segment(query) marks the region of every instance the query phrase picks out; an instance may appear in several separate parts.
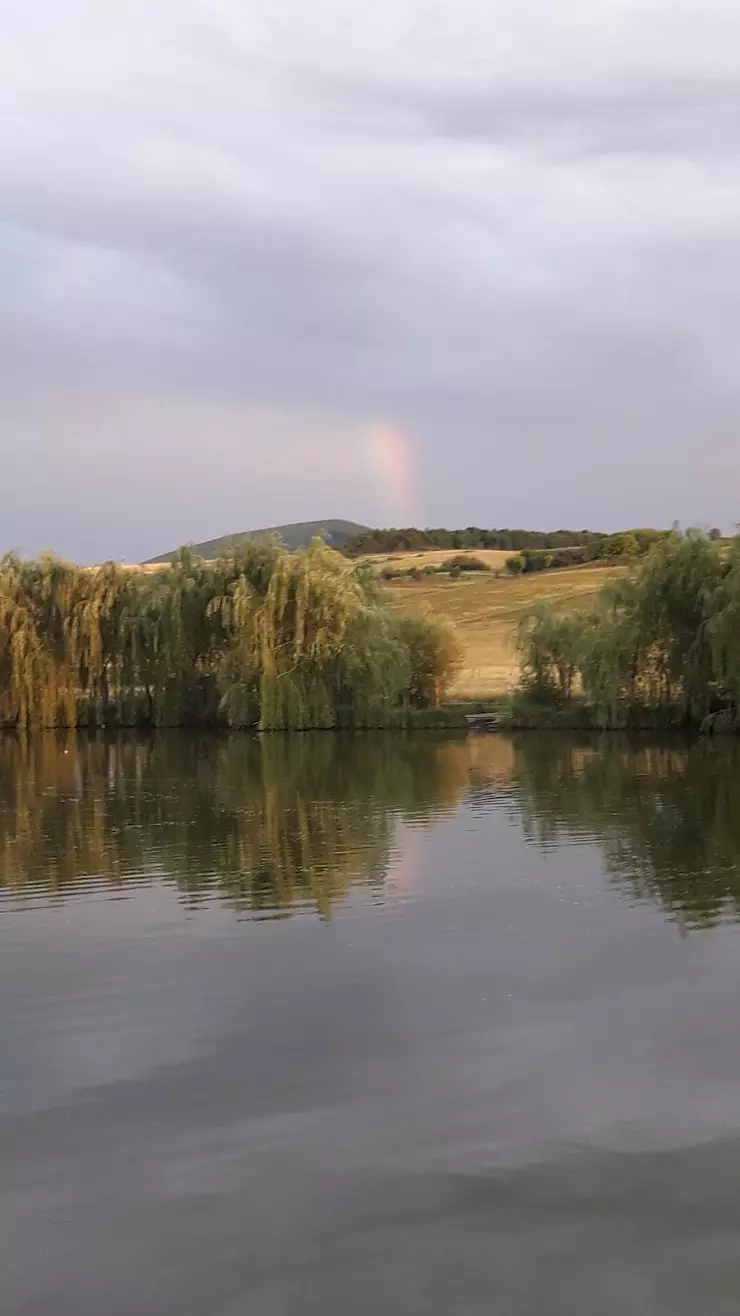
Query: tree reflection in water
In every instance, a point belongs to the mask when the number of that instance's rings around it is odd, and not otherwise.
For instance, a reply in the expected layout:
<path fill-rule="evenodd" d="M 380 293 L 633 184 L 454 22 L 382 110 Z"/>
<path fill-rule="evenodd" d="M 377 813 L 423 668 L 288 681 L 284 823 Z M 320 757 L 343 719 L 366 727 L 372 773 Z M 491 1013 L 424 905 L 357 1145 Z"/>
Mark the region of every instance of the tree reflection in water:
<path fill-rule="evenodd" d="M 0 738 L 0 885 L 17 891 L 71 893 L 95 879 L 121 884 L 158 878 L 173 882 L 190 904 L 217 894 L 241 909 L 277 913 L 308 902 L 325 916 L 354 883 L 380 889 L 388 872 L 397 818 L 423 824 L 455 807 L 468 784 L 472 758 L 467 743 L 443 741 L 434 736 L 385 733 L 352 737 L 330 734 L 254 737 L 163 733 L 149 738 L 118 736 L 109 740 L 70 733 Z M 489 750 L 501 756 L 502 741 Z"/>
<path fill-rule="evenodd" d="M 687 744 L 678 739 L 661 745 L 611 734 L 582 741 L 559 736 L 527 734 L 515 739 L 512 800 L 527 837 L 545 848 L 574 841 L 595 840 L 601 845 L 607 870 L 637 898 L 651 898 L 688 925 L 707 926 L 727 917 L 736 918 L 740 909 L 740 811 L 737 806 L 740 783 L 740 746 L 733 740 Z"/>
<path fill-rule="evenodd" d="M 658 743 L 607 735 L 583 740 L 551 733 L 450 740 L 426 733 L 272 735 L 261 738 L 176 733 L 91 738 L 74 733 L 0 737 L 0 887 L 18 894 L 72 894 L 100 882 L 120 885 L 159 881 L 170 883 L 190 906 L 217 896 L 239 910 L 275 917 L 306 904 L 324 916 L 357 885 L 381 894 L 398 858 L 397 823 L 426 827 L 464 803 L 478 813 L 504 806 L 520 824 L 528 841 L 548 850 L 591 841 L 601 846 L 606 869 L 632 897 L 653 899 L 686 925 L 706 926 L 740 912 L 740 744 Z M 482 840 L 481 863 L 490 863 L 490 842 Z"/>

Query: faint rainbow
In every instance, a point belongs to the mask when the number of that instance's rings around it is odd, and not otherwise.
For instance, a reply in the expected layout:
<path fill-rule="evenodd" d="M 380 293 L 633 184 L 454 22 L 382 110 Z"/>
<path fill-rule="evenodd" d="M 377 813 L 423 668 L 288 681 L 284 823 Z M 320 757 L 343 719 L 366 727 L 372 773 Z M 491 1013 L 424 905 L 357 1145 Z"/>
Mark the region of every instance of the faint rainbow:
<path fill-rule="evenodd" d="M 384 423 L 371 426 L 368 435 L 368 453 L 370 466 L 378 482 L 383 499 L 388 508 L 389 520 L 398 526 L 409 526 L 414 524 L 418 487 L 416 465 L 412 443 L 408 435 L 399 427 Z"/>

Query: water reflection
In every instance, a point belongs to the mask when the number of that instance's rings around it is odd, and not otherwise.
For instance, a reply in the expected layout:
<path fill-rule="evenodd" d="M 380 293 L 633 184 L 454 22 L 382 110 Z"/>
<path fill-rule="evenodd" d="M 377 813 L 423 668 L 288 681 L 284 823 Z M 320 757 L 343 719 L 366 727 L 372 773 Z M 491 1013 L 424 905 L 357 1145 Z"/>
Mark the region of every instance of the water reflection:
<path fill-rule="evenodd" d="M 635 897 L 653 899 L 687 925 L 708 926 L 722 919 L 737 918 L 740 908 L 740 748 L 735 742 L 686 744 L 678 740 L 664 745 L 637 742 L 610 735 L 579 743 L 563 737 L 526 735 L 515 741 L 512 789 L 517 815 L 528 837 L 544 848 L 594 840 L 602 846 L 607 871 Z"/>
<path fill-rule="evenodd" d="M 397 822 L 426 827 L 463 804 L 479 816 L 504 807 L 532 844 L 562 851 L 583 841 L 600 845 L 606 871 L 631 897 L 655 900 L 687 927 L 737 917 L 740 906 L 740 811 L 734 806 L 740 785 L 740 746 L 637 743 L 610 736 L 581 741 L 553 734 L 451 741 L 428 735 L 223 737 L 178 734 L 95 740 L 71 734 L 0 739 L 0 890 L 19 897 L 75 894 L 97 884 L 130 889 L 135 883 L 168 882 L 190 906 L 216 897 L 252 915 L 280 916 L 297 906 L 311 906 L 324 916 L 358 884 L 381 896 L 390 873 L 403 886 L 413 849 L 406 837 L 404 855 L 396 854 Z M 495 869 L 496 858 L 484 836 L 480 842 L 480 867 Z"/>
<path fill-rule="evenodd" d="M 500 740 L 471 755 L 465 743 L 442 742 L 431 736 L 384 735 L 349 738 L 334 735 L 252 738 L 197 737 L 186 733 L 152 738 L 91 739 L 74 735 L 0 739 L 0 886 L 24 894 L 72 893 L 100 879 L 120 885 L 159 877 L 172 880 L 191 904 L 215 894 L 250 912 L 278 912 L 309 902 L 325 915 L 355 882 L 379 889 L 387 877 L 397 818 L 423 824 L 456 805 L 472 774 L 482 774 L 481 760 L 511 763 L 511 748 Z"/>

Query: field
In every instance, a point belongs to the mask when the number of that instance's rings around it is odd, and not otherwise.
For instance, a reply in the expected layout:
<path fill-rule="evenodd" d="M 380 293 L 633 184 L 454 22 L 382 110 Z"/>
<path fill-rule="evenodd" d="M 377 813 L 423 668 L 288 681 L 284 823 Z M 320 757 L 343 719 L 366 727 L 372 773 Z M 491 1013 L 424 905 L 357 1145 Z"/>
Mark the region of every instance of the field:
<path fill-rule="evenodd" d="M 387 582 L 384 588 L 393 604 L 406 611 L 424 610 L 450 621 L 455 627 L 465 652 L 464 666 L 452 695 L 461 698 L 484 698 L 503 693 L 515 686 L 518 676 L 515 636 L 518 623 L 523 613 L 535 603 L 545 602 L 564 614 L 593 604 L 600 588 L 609 580 L 623 574 L 625 568 L 585 566 L 512 578 L 485 573 L 476 573 L 453 580 L 445 576 L 431 576 L 419 581 L 407 580 Z M 438 555 L 441 559 L 451 554 L 419 554 L 422 565 Z M 478 556 L 490 556 L 482 551 Z"/>
<path fill-rule="evenodd" d="M 463 550 L 446 549 L 444 550 L 432 550 L 400 552 L 396 554 L 376 555 L 367 555 L 360 560 L 371 564 L 380 570 L 386 567 L 405 571 L 415 567 L 422 570 L 426 567 L 438 567 L 453 557 L 458 558 L 466 557 L 483 561 L 491 571 L 502 570 L 508 558 L 512 556 L 512 550 L 489 550 L 485 549 Z"/>

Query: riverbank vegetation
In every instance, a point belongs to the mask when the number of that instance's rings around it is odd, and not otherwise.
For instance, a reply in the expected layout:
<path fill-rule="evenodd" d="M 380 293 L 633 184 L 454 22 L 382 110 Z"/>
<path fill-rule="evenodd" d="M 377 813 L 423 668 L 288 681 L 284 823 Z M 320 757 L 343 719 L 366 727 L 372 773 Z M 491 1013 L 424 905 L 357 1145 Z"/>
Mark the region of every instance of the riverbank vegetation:
<path fill-rule="evenodd" d="M 361 566 L 351 569 L 340 555 L 319 542 L 292 554 L 270 540 L 248 543 L 234 556 L 207 563 L 182 549 L 170 567 L 150 573 L 127 570 L 110 563 L 94 569 L 81 568 L 50 556 L 27 562 L 10 555 L 0 562 L 0 725 L 19 728 L 110 725 L 258 727 L 263 730 L 406 725 L 418 711 L 437 708 L 457 671 L 460 649 L 449 625 L 426 616 L 399 614 L 387 605 L 371 572 Z"/>
<path fill-rule="evenodd" d="M 735 728 L 740 724 L 740 537 L 727 549 L 699 532 L 673 533 L 657 545 L 637 569 L 604 586 L 591 609 L 565 617 L 542 605 L 524 616 L 519 627 L 520 693 L 511 710 L 518 723 L 612 727 L 677 725 L 704 729 Z"/>

